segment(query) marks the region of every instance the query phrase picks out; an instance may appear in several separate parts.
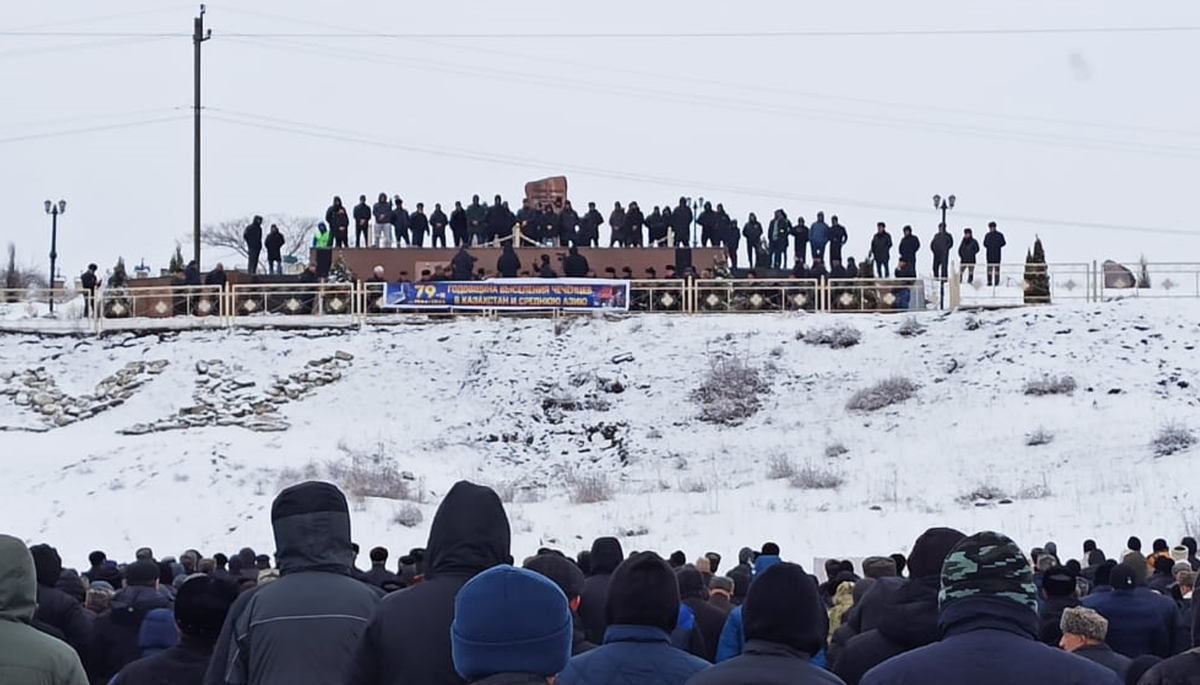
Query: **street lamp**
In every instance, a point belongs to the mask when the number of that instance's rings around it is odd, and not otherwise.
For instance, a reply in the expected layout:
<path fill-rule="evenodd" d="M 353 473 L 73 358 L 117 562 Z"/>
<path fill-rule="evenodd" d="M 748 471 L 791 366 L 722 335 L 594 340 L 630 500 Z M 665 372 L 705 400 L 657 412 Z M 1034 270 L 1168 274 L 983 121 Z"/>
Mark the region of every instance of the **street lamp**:
<path fill-rule="evenodd" d="M 933 197 L 934 208 L 941 211 L 941 222 L 939 228 L 947 226 L 947 211 L 955 207 L 956 196 L 952 194 L 943 199 L 940 194 L 935 194 Z M 939 306 L 945 309 L 945 288 L 946 278 L 938 277 L 936 270 L 934 276 L 938 278 L 940 290 L 939 297 Z M 949 254 L 945 259 L 949 260 Z"/>
<path fill-rule="evenodd" d="M 66 204 L 66 200 L 61 200 L 56 204 L 49 200 L 45 200 L 44 205 L 46 213 L 52 216 L 52 238 L 50 256 L 50 279 L 49 283 L 50 289 L 49 310 L 52 315 L 54 311 L 54 288 L 56 268 L 57 252 L 56 246 L 57 242 L 57 219 L 60 214 L 65 214 Z"/>

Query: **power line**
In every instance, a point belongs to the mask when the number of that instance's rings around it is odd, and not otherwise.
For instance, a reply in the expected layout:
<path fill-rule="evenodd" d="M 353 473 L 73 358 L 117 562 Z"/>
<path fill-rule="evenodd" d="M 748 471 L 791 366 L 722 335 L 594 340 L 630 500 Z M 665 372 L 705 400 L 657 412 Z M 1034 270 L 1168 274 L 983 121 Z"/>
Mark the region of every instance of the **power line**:
<path fill-rule="evenodd" d="M 163 107 L 143 109 L 121 112 L 81 115 L 71 117 L 54 119 L 41 119 L 36 121 L 0 123 L 0 130 L 18 128 L 41 128 L 46 126 L 66 124 L 84 121 L 94 121 L 106 119 L 124 119 L 132 117 L 144 117 L 154 114 L 159 114 L 184 110 L 186 106 L 176 106 L 174 107 Z"/>
<path fill-rule="evenodd" d="M 49 46 L 42 46 L 17 49 L 0 52 L 0 59 L 50 53 L 61 53 L 92 49 L 99 49 L 154 42 L 164 39 L 161 37 L 136 37 L 132 38 L 122 38 L 81 43 L 61 44 Z"/>
<path fill-rule="evenodd" d="M 0 29 L 0 33 L 15 32 L 29 32 L 47 28 L 88 24 L 120 20 L 151 15 L 173 13 L 190 7 L 193 5 L 176 5 L 165 7 L 157 7 L 140 10 L 135 10 L 114 14 L 86 17 L 75 17 L 48 22 L 4 29 Z"/>
<path fill-rule="evenodd" d="M 665 177 L 507 155 L 435 146 L 385 141 L 369 135 L 335 128 L 229 110 L 210 110 L 210 119 L 244 127 L 286 133 L 314 138 L 417 153 L 560 172 L 571 172 L 586 176 L 647 183 L 657 185 L 727 193 L 735 195 L 877 210 L 920 213 L 925 210 L 919 207 L 846 198 L 807 195 L 791 192 Z M 1131 233 L 1148 233 L 1197 237 L 1197 232 L 1175 228 L 1133 226 L 996 214 L 986 214 L 963 211 L 956 215 L 975 218 L 1052 227 L 1093 229 Z"/>
<path fill-rule="evenodd" d="M 499 79 L 559 90 L 583 90 L 720 110 L 765 114 L 845 125 L 858 125 L 889 129 L 949 134 L 981 139 L 1003 140 L 1081 149 L 1120 152 L 1186 159 L 1200 159 L 1200 148 L 1188 148 L 1173 144 L 1161 144 L 1050 133 L 931 121 L 917 118 L 891 116 L 870 111 L 850 111 L 763 102 L 745 99 L 714 98 L 695 92 L 680 93 L 663 89 L 611 84 L 572 78 L 551 78 L 531 73 L 488 67 L 479 67 L 417 57 L 400 57 L 366 50 L 313 45 L 279 39 L 256 40 L 235 38 L 230 41 L 268 49 L 304 53 L 370 63 L 395 65 L 424 72 L 439 72 L 474 78 Z"/>
<path fill-rule="evenodd" d="M 629 40 L 650 39 L 759 39 L 802 38 L 981 36 L 1086 34 L 1189 33 L 1200 32 L 1200 26 L 1158 26 L 1124 27 L 1101 27 L 906 29 L 761 31 L 624 32 L 572 32 L 550 33 L 494 32 L 227 32 L 219 34 L 225 37 L 256 38 L 331 39 L 365 38 L 398 40 L 413 39 L 493 40 L 530 39 L 562 40 L 599 39 Z M 169 32 L 40 31 L 7 31 L 0 31 L 0 36 L 13 37 L 188 37 L 187 33 Z"/>
<path fill-rule="evenodd" d="M 163 117 L 134 121 L 48 132 L 23 135 L 4 138 L 0 138 L 0 144 L 11 143 L 50 138 L 55 138 L 88 133 L 140 127 L 161 123 L 182 120 L 190 115 L 176 115 L 174 116 Z"/>

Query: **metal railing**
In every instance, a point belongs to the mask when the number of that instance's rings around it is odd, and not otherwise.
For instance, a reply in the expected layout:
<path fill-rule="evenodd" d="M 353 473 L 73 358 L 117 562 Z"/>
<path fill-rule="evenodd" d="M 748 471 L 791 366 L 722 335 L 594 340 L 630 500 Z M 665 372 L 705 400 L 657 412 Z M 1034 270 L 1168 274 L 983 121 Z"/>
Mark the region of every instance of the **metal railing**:
<path fill-rule="evenodd" d="M 1091 302 L 1126 297 L 1200 298 L 1200 263 L 1135 263 L 1130 264 L 1060 263 L 1028 267 L 1024 264 L 975 265 L 973 277 L 959 265 L 951 264 L 950 278 L 756 279 L 667 279 L 631 281 L 630 313 L 876 312 L 892 312 L 965 307 L 1013 306 L 1076 300 Z M 0 316 L 9 328 L 54 326 L 53 321 L 73 321 L 72 330 L 81 326 L 102 330 L 166 327 L 189 328 L 249 326 L 358 325 L 403 321 L 433 314 L 496 314 L 492 312 L 397 310 L 382 306 L 384 283 L 291 283 L 103 288 L 90 301 L 81 290 L 36 288 L 0 289 Z M 51 293 L 57 306 L 53 319 L 47 315 Z"/>

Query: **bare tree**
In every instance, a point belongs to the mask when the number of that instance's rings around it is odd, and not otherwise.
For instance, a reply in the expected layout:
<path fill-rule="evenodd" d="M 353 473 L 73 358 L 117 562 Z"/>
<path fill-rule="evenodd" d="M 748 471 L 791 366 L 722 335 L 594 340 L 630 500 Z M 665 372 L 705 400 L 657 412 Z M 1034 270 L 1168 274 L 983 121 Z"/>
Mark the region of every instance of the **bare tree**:
<path fill-rule="evenodd" d="M 10 242 L 7 246 L 7 262 L 0 279 L 3 288 L 14 291 L 34 287 L 46 287 L 47 281 L 45 276 L 29 266 L 21 266 L 17 264 L 15 244 Z M 9 293 L 9 299 L 13 297 L 16 293 Z"/>
<path fill-rule="evenodd" d="M 286 240 L 281 253 L 285 258 L 289 256 L 303 259 L 311 245 L 312 234 L 318 222 L 317 218 L 309 216 L 301 217 L 284 214 L 271 214 L 264 217 L 264 239 L 271 224 L 276 224 Z M 249 256 L 243 236 L 244 229 L 253 221 L 251 216 L 205 225 L 201 231 L 201 242 L 206 246 L 233 250 L 244 258 Z"/>

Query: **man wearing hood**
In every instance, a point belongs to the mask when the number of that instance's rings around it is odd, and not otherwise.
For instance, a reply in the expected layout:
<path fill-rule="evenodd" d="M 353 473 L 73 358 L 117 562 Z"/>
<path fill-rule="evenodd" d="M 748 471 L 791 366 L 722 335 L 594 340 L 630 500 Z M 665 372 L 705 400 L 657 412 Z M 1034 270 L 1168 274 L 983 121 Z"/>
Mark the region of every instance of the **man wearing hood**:
<path fill-rule="evenodd" d="M 208 685 L 324 685 L 341 681 L 350 662 L 355 645 L 379 599 L 380 591 L 350 577 L 353 560 L 348 506 L 344 494 L 333 484 L 310 481 L 286 488 L 275 498 L 270 511 L 281 578 L 242 594 L 232 606 L 217 642 L 205 680 Z"/>
<path fill-rule="evenodd" d="M 590 266 L 586 258 L 580 254 L 578 248 L 573 245 L 569 249 L 569 253 L 563 263 L 563 268 L 564 276 L 568 277 L 581 278 L 586 277 L 590 270 Z"/>
<path fill-rule="evenodd" d="M 732 611 L 727 618 L 720 635 L 716 658 L 717 663 L 733 658 L 741 654 L 745 643 L 745 638 L 743 616 L 743 610 L 740 606 Z M 755 580 L 773 566 L 781 562 L 780 549 L 776 543 L 768 542 L 763 545 L 760 554 L 755 558 L 753 573 L 747 590 L 752 587 Z"/>
<path fill-rule="evenodd" d="M 941 641 L 892 658 L 869 671 L 862 680 L 863 685 L 910 685 L 934 683 L 971 683 L 975 685 L 1007 685 L 1030 682 L 1051 682 L 1064 685 L 1121 685 L 1114 671 L 1044 644 L 1038 640 L 1037 591 L 1028 561 L 1018 546 L 1006 536 L 992 532 L 980 532 L 959 542 L 943 563 L 938 601 Z"/>
<path fill-rule="evenodd" d="M 37 609 L 33 619 L 59 630 L 68 642 L 82 657 L 88 645 L 91 633 L 91 625 L 80 603 L 64 592 L 56 588 L 63 571 L 61 558 L 56 549 L 46 544 L 32 546 L 29 551 L 34 561 L 37 585 Z"/>
<path fill-rule="evenodd" d="M 503 278 L 516 278 L 518 275 L 522 266 L 520 259 L 511 242 L 508 242 L 503 245 L 501 254 L 497 261 L 496 269 Z"/>
<path fill-rule="evenodd" d="M 602 644 L 607 624 L 605 617 L 605 607 L 607 603 L 608 588 L 613 571 L 620 565 L 624 557 L 620 543 L 615 537 L 600 537 L 593 542 L 590 555 L 591 574 L 585 581 L 579 613 L 583 623 L 587 640 L 595 644 Z"/>
<path fill-rule="evenodd" d="M 747 595 L 753 573 L 754 551 L 748 547 L 742 547 L 738 555 L 738 565 L 733 568 L 725 575 L 734 582 L 733 596 L 731 600 L 734 605 L 741 605 Z"/>
<path fill-rule="evenodd" d="M 33 558 L 21 540 L 7 535 L 0 535 L 0 683 L 7 685 L 87 685 L 87 679 L 77 654 L 67 644 L 32 627 L 37 597 L 37 581 Z"/>
<path fill-rule="evenodd" d="M 723 662 L 692 677 L 686 685 L 841 685 L 842 680 L 810 662 L 812 657 L 823 650 L 828 621 L 814 581 L 798 564 L 777 563 L 757 578 L 742 608 L 746 643 L 741 655 Z"/>
<path fill-rule="evenodd" d="M 153 609 L 171 608 L 171 600 L 159 590 L 160 569 L 157 563 L 148 559 L 142 559 L 126 567 L 125 576 L 125 588 L 115 594 L 110 601 L 110 610 L 95 619 L 92 628 L 92 641 L 85 657 L 88 675 L 93 683 L 104 684 L 124 666 L 142 656 L 138 641 L 143 620 Z"/>
<path fill-rule="evenodd" d="M 708 602 L 706 587 L 702 573 L 693 566 L 689 565 L 677 570 L 677 576 L 681 601 L 693 614 L 696 627 L 703 639 L 704 652 L 701 656 L 710 662 L 715 662 L 717 647 L 727 614 Z"/>
<path fill-rule="evenodd" d="M 455 599 L 460 589 L 475 575 L 494 566 L 510 563 L 511 531 L 500 497 L 490 488 L 461 480 L 450 489 L 434 517 L 427 545 L 424 581 L 405 590 L 388 595 L 371 618 L 358 644 L 349 677 L 325 682 L 344 682 L 348 685 L 392 685 L 402 683 L 429 685 L 457 685 L 464 682 L 455 670 L 451 650 L 451 624 L 453 620 Z"/>
<path fill-rule="evenodd" d="M 654 552 L 642 552 L 621 563 L 612 574 L 605 610 L 607 625 L 603 645 L 572 659 L 556 680 L 556 685 L 682 685 L 693 675 L 709 666 L 704 660 L 672 646 L 670 634 L 675 628 L 681 612 L 678 586 L 672 568 Z"/>
<path fill-rule="evenodd" d="M 234 583 L 204 575 L 190 576 L 179 588 L 172 620 L 173 626 L 179 636 L 178 643 L 162 652 L 130 663 L 122 669 L 109 685 L 158 685 L 165 682 L 174 685 L 200 685 L 204 680 L 214 647 L 230 608 L 239 595 Z"/>
<path fill-rule="evenodd" d="M 833 662 L 833 672 L 849 685 L 857 685 L 868 670 L 894 656 L 937 641 L 940 637 L 937 625 L 941 567 L 947 555 L 965 537 L 963 533 L 951 528 L 930 528 L 917 538 L 908 559 L 909 579 L 893 591 L 885 593 L 882 597 L 882 610 L 879 626 L 851 637 Z"/>

